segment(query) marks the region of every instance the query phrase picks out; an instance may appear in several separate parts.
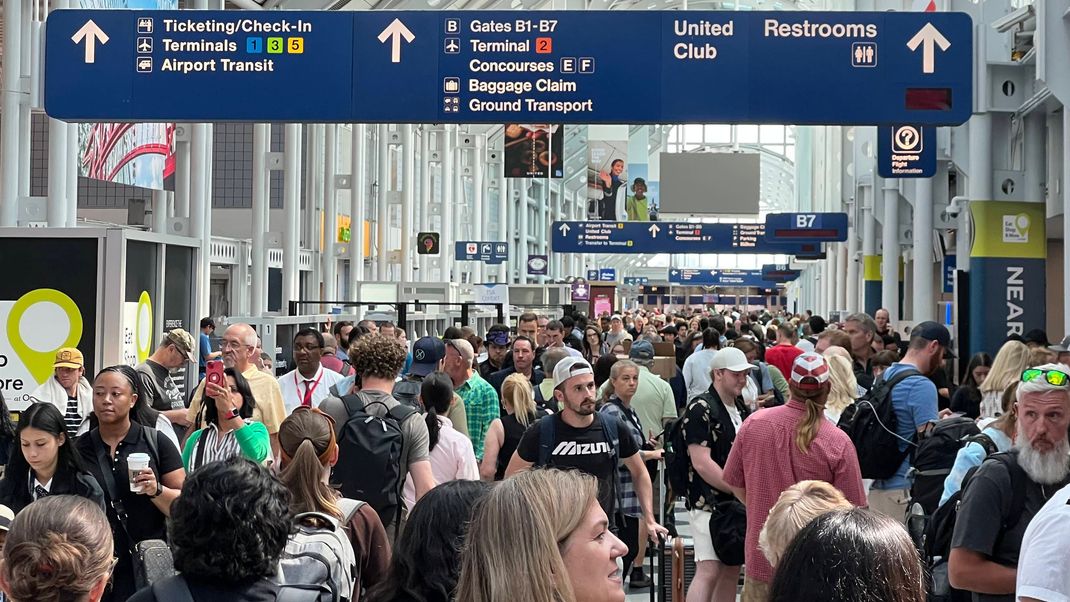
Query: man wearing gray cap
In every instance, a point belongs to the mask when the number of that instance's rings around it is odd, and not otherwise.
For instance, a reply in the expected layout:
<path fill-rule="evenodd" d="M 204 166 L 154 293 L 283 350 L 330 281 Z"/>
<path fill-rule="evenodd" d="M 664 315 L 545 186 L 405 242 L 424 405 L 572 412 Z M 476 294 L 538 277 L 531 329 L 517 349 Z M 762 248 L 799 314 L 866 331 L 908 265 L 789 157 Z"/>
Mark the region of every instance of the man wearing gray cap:
<path fill-rule="evenodd" d="M 550 467 L 580 470 L 597 478 L 599 483 L 598 501 L 608 517 L 613 517 L 618 504 L 617 468 L 618 462 L 627 468 L 632 477 L 648 536 L 655 540 L 668 531 L 656 522 L 653 511 L 651 482 L 634 439 L 626 435 L 628 427 L 618 419 L 612 423 L 596 410 L 596 392 L 592 367 L 583 359 L 568 357 L 558 362 L 553 372 L 554 397 L 562 408 L 559 413 L 541 418 L 525 432 L 506 470 L 505 477 L 533 467 Z"/>
<path fill-rule="evenodd" d="M 161 344 L 152 355 L 135 367 L 142 382 L 142 393 L 147 399 L 149 405 L 168 418 L 172 424 L 176 435 L 180 440 L 184 436 L 187 423 L 186 416 L 187 412 L 182 394 L 170 373 L 188 363 L 196 363 L 196 356 L 194 350 L 194 340 L 191 334 L 180 328 L 176 328 L 166 334 Z"/>
<path fill-rule="evenodd" d="M 1067 335 L 1063 340 L 1056 344 L 1048 347 L 1049 350 L 1054 352 L 1057 354 L 1056 363 L 1066 365 L 1070 365 L 1070 335 Z"/>

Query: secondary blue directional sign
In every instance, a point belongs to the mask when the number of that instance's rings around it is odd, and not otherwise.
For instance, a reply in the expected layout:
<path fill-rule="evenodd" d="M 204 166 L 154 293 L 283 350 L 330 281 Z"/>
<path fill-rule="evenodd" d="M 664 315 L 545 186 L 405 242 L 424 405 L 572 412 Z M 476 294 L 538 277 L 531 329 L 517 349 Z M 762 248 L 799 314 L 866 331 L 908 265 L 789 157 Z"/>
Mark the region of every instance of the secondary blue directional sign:
<path fill-rule="evenodd" d="M 457 241 L 455 248 L 455 257 L 457 261 L 479 261 L 487 264 L 498 265 L 508 260 L 508 243 L 497 241 Z"/>
<path fill-rule="evenodd" d="M 763 280 L 776 283 L 784 283 L 793 281 L 801 276 L 801 271 L 792 269 L 787 264 L 764 264 L 761 269 L 761 275 Z"/>
<path fill-rule="evenodd" d="M 738 224 L 716 223 L 646 222 L 569 221 L 553 223 L 551 243 L 554 252 L 567 253 L 645 254 L 649 253 L 742 254 L 752 253 L 793 255 L 803 253 L 815 253 L 820 251 L 820 245 L 812 243 L 775 243 L 767 240 L 765 225 L 752 223 Z"/>
<path fill-rule="evenodd" d="M 636 286 L 645 285 L 649 283 L 649 277 L 624 277 L 623 281 L 626 286 Z"/>
<path fill-rule="evenodd" d="M 766 215 L 765 227 L 765 237 L 771 242 L 781 243 L 792 242 L 804 242 L 809 243 L 847 241 L 848 217 L 846 213 L 771 213 Z"/>
<path fill-rule="evenodd" d="M 724 269 L 720 270 L 702 269 L 670 268 L 668 274 L 669 282 L 675 284 L 712 286 L 719 287 L 746 287 L 775 288 L 775 283 L 764 278 L 761 270 Z"/>
<path fill-rule="evenodd" d="M 617 278 L 616 269 L 612 268 L 601 268 L 598 272 L 598 281 L 607 282 L 615 282 Z"/>
<path fill-rule="evenodd" d="M 45 108 L 49 116 L 70 121 L 239 121 L 435 123 L 738 123 L 959 125 L 969 118 L 972 99 L 972 22 L 966 13 L 857 12 L 607 11 L 169 11 L 53 10 L 46 29 Z"/>
<path fill-rule="evenodd" d="M 877 163 L 879 176 L 887 178 L 919 178 L 932 177 L 936 172 L 936 128 L 917 125 L 896 125 L 877 127 L 878 149 Z"/>

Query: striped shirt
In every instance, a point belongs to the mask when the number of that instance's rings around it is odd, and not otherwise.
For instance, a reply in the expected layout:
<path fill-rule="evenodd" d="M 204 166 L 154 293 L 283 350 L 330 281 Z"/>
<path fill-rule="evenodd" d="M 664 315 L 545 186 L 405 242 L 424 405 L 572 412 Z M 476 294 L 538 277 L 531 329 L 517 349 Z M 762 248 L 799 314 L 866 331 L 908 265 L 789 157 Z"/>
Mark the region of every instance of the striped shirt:
<path fill-rule="evenodd" d="M 75 397 L 68 397 L 64 419 L 67 432 L 69 437 L 74 437 L 82 423 L 83 418 L 79 413 L 79 400 L 77 396 Z"/>
<path fill-rule="evenodd" d="M 199 467 L 215 461 L 220 461 L 242 454 L 234 429 L 221 435 L 218 426 L 211 422 L 203 431 L 189 459 L 189 465 L 188 472 L 192 472 Z M 246 419 L 247 424 L 252 421 Z"/>

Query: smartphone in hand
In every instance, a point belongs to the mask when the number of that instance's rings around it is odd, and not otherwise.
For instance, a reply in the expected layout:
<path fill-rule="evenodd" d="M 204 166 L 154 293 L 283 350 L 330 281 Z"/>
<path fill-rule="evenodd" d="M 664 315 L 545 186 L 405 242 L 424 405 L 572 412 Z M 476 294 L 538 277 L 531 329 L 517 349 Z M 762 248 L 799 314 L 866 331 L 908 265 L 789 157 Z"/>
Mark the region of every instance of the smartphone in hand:
<path fill-rule="evenodd" d="M 225 377 L 224 379 L 224 367 L 222 362 L 217 360 L 216 360 L 206 362 L 206 379 L 208 383 L 211 383 L 224 388 Z"/>

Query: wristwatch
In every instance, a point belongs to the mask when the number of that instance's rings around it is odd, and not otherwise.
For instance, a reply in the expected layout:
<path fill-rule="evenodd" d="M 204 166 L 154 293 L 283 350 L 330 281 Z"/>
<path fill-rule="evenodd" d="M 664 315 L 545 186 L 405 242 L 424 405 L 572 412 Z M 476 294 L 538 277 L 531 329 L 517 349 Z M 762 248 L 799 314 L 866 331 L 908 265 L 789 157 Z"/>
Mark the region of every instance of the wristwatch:
<path fill-rule="evenodd" d="M 231 419 L 239 417 L 240 413 L 239 409 L 233 406 L 230 411 L 226 414 L 225 419 Z"/>
<path fill-rule="evenodd" d="M 152 495 L 149 497 L 154 498 L 159 497 L 163 492 L 163 488 L 162 483 L 158 482 L 157 483 L 157 488 L 156 492 Z"/>

